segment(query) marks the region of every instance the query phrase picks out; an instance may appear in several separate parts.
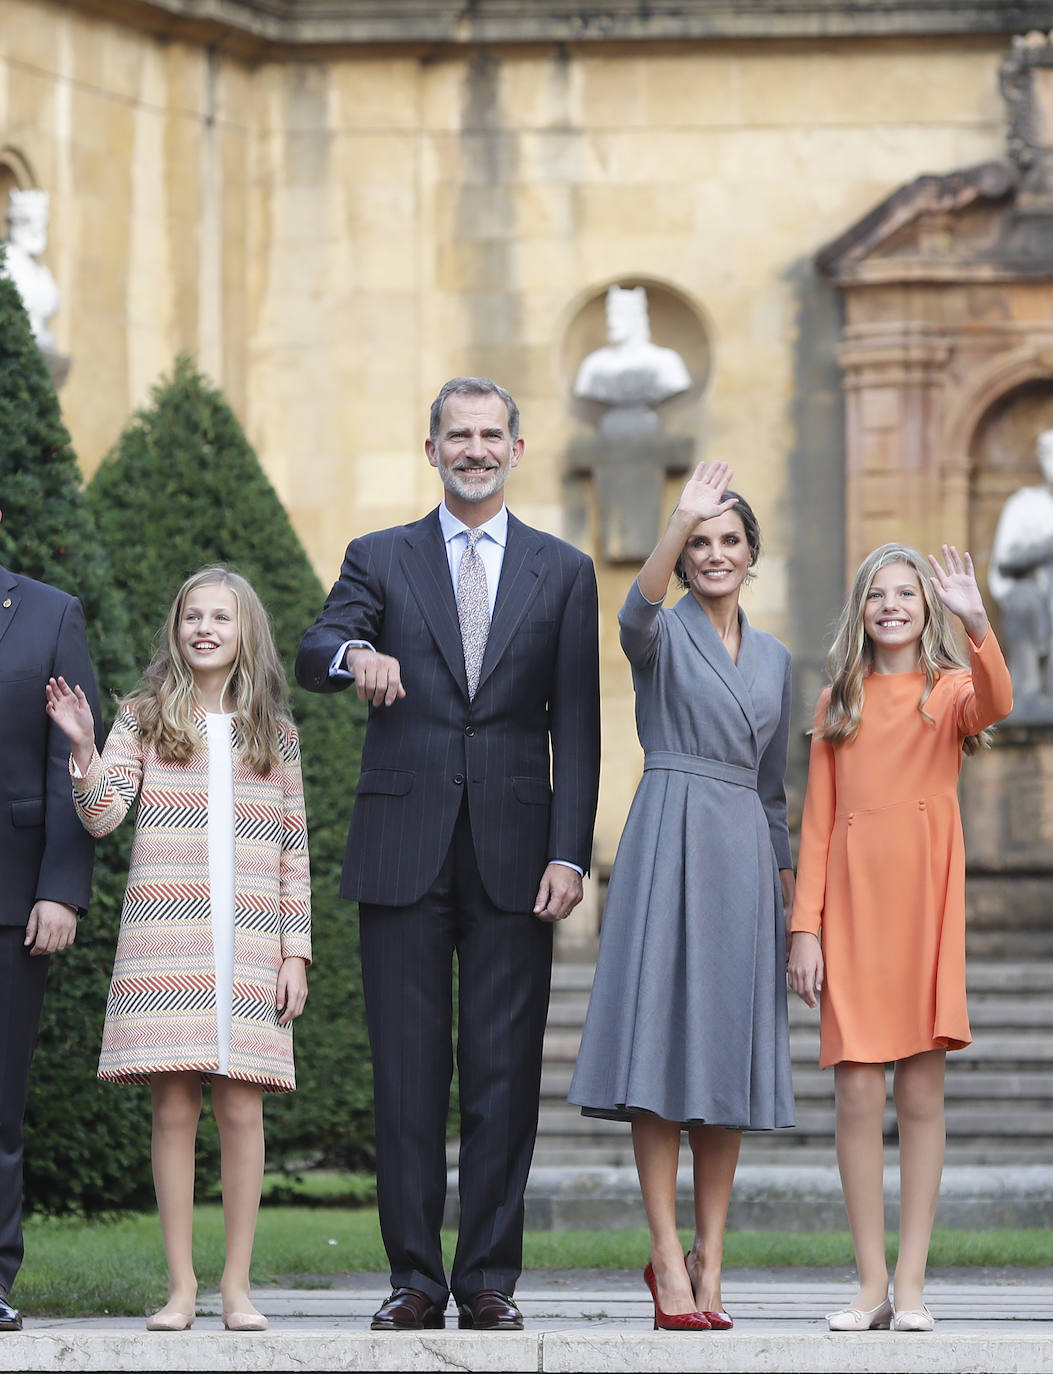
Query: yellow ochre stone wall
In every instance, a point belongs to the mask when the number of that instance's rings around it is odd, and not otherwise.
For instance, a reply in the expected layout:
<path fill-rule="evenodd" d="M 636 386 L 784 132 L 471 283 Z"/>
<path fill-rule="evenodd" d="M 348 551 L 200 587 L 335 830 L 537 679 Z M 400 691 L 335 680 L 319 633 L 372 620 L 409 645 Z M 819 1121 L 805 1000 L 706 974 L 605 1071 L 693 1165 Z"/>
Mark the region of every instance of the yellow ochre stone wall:
<path fill-rule="evenodd" d="M 563 341 L 575 313 L 613 280 L 663 282 L 694 306 L 709 335 L 711 378 L 691 421 L 699 455 L 727 460 L 762 521 L 768 553 L 745 603 L 753 622 L 794 643 L 792 560 L 825 557 L 841 536 L 826 517 L 809 522 L 791 493 L 801 359 L 814 347 L 833 353 L 835 337 L 801 338 L 796 284 L 817 249 L 904 181 L 1002 155 L 1004 119 L 996 78 L 1005 38 L 531 46 L 464 50 L 345 49 L 322 58 L 245 61 L 43 0 L 4 0 L 0 26 L 0 144 L 25 157 L 35 183 L 52 193 L 48 260 L 63 296 L 53 327 L 73 366 L 60 398 L 76 449 L 89 475 L 175 354 L 188 348 L 228 395 L 327 585 L 352 534 L 418 517 L 438 500 L 439 486 L 423 455 L 427 407 L 442 380 L 455 373 L 488 372 L 514 391 L 522 407 L 527 456 L 509 486 L 510 506 L 527 521 L 568 534 L 561 472 L 570 435 L 588 431 L 572 413 Z M 610 863 L 638 773 L 629 675 L 617 645 L 615 615 L 634 568 L 601 566 L 605 748 L 597 859 Z M 843 467 L 842 416 L 831 411 L 830 464 Z M 839 607 L 814 612 L 825 625 Z"/>

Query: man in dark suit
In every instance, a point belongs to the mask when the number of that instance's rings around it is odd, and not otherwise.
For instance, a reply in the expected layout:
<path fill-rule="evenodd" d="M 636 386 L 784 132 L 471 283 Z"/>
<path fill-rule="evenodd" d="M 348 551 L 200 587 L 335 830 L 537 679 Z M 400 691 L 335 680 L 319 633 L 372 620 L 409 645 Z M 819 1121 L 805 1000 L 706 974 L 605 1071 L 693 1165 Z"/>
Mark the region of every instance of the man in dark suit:
<path fill-rule="evenodd" d="M 374 1316 L 373 1330 L 441 1328 L 451 1287 L 462 1327 L 520 1330 L 523 1320 L 511 1297 L 521 1268 L 524 1192 L 534 1144 L 551 965 L 552 925 L 579 903 L 590 857 L 599 772 L 597 597 L 592 561 L 568 544 L 519 522 L 504 506 L 504 482 L 524 453 L 512 396 L 487 378 L 455 378 L 443 387 L 432 407 L 426 454 L 446 487 L 444 502 L 422 520 L 357 539 L 349 545 L 339 579 L 299 650 L 296 678 L 308 690 L 335 691 L 354 683 L 370 710 L 340 891 L 359 903 L 363 979 L 374 1072 L 379 1211 L 394 1292 Z M 445 1134 L 452 1069 L 451 963 L 456 952 L 459 974 L 457 1055 L 461 1114 L 459 1238 L 448 1286 L 438 1240 L 446 1193 Z"/>
<path fill-rule="evenodd" d="M 83 687 L 99 720 L 98 702 L 79 601 L 56 589 L 0 568 L 0 934 L 0 1331 L 21 1329 L 21 1316 L 7 1298 L 24 1256 L 21 1224 L 23 1125 L 29 1071 L 42 1007 L 49 956 L 69 946 L 75 939 L 78 914 L 87 909 L 95 846 L 75 815 L 68 769 L 69 746 L 62 732 L 52 724 L 45 710 L 45 687 L 49 677 L 61 675 Z"/>

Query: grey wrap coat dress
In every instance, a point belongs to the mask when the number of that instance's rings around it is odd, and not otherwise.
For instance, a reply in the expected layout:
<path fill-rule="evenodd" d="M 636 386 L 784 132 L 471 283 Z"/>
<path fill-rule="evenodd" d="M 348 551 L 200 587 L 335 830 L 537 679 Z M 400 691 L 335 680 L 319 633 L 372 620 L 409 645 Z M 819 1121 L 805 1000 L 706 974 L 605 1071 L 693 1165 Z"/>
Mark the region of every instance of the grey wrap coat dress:
<path fill-rule="evenodd" d="M 768 1129 L 794 1125 L 786 1001 L 784 920 L 778 869 L 792 867 L 783 782 L 787 752 L 790 699 L 790 653 L 777 639 L 751 628 L 740 608 L 741 646 L 736 664 L 703 609 L 689 592 L 669 611 L 644 599 L 635 580 L 619 616 L 622 646 L 632 666 L 639 737 L 645 752 L 644 772 L 631 807 L 612 871 L 594 983 L 569 1099 L 587 1115 L 627 1121 L 643 1111 L 686 1124 L 704 1123 L 740 1129 Z"/>

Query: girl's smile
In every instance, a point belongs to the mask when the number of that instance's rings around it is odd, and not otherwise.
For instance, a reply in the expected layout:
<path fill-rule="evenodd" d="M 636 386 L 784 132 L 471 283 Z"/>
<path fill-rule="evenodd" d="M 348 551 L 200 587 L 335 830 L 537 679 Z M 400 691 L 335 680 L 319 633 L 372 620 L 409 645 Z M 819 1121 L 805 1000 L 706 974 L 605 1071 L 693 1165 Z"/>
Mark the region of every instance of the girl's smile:
<path fill-rule="evenodd" d="M 880 569 L 875 575 L 866 596 L 863 613 L 863 627 L 874 648 L 876 672 L 901 671 L 915 667 L 914 656 L 924 630 L 926 619 L 925 601 L 917 575 L 912 568 L 902 563 L 894 563 Z M 904 663 L 904 655 L 909 655 L 912 662 Z"/>

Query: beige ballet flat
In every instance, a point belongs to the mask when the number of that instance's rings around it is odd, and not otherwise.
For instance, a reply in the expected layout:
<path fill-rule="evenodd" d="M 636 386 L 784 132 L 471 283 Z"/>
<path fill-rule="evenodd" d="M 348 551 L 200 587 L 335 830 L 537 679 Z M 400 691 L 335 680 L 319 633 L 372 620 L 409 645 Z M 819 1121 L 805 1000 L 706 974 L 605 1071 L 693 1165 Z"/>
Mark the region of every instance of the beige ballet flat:
<path fill-rule="evenodd" d="M 921 1309 L 906 1309 L 893 1312 L 892 1329 L 897 1332 L 924 1333 L 931 1333 L 934 1329 L 934 1317 L 924 1305 Z"/>
<path fill-rule="evenodd" d="M 872 1330 L 888 1330 L 893 1319 L 893 1306 L 887 1297 L 883 1302 L 873 1309 L 867 1310 L 855 1308 L 844 1309 L 828 1314 L 826 1318 L 829 1330 L 837 1332 L 862 1332 Z"/>
<path fill-rule="evenodd" d="M 146 1319 L 146 1330 L 154 1332 L 179 1332 L 189 1330 L 193 1325 L 196 1315 L 177 1312 L 161 1312 L 154 1314 Z"/>
<path fill-rule="evenodd" d="M 225 1329 L 232 1332 L 260 1332 L 268 1329 L 268 1319 L 261 1313 L 232 1312 L 222 1314 L 222 1320 Z"/>

